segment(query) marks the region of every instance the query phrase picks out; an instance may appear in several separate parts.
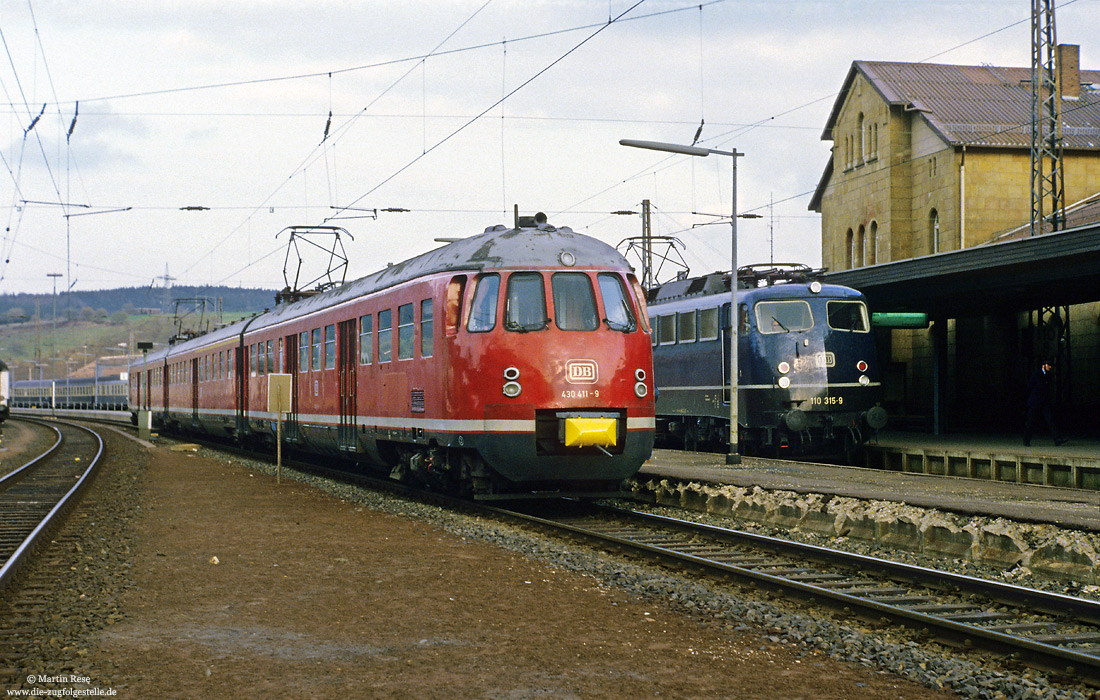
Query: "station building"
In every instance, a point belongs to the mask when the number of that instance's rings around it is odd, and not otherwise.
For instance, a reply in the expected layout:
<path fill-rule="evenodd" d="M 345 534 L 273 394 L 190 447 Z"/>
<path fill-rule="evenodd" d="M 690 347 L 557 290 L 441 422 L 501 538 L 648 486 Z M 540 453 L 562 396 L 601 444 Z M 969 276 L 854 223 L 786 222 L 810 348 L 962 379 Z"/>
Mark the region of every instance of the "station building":
<path fill-rule="evenodd" d="M 829 116 L 822 138 L 833 143 L 832 153 L 809 207 L 822 215 L 822 261 L 832 281 L 849 284 L 866 292 L 873 311 L 918 311 L 930 314 L 928 329 L 877 331 L 886 368 L 886 404 L 900 426 L 941 432 L 994 429 L 1010 433 L 1022 429 L 1025 384 L 1040 356 L 1056 360 L 1056 391 L 1064 429 L 1094 431 L 1100 420 L 1100 259 L 1092 260 L 1093 248 L 1100 248 L 1100 71 L 1079 69 L 1079 47 L 1062 45 L 1057 54 L 1064 151 L 1065 230 L 1031 237 L 1031 68 L 864 61 L 853 62 Z M 1051 237 L 1039 246 L 1024 239 Z"/>

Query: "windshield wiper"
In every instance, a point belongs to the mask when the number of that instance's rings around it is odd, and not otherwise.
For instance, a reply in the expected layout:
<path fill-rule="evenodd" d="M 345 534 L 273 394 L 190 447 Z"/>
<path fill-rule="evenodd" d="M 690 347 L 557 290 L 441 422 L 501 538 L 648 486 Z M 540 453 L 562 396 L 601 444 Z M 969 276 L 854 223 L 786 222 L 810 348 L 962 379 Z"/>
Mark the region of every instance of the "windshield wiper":
<path fill-rule="evenodd" d="M 521 324 L 513 320 L 507 320 L 504 325 L 507 330 L 523 333 L 543 330 L 547 328 L 550 322 L 550 318 L 546 318 L 541 321 L 525 324 Z"/>
<path fill-rule="evenodd" d="M 776 317 L 772 316 L 771 319 L 773 323 L 781 328 L 785 332 L 789 333 L 790 331 L 786 326 L 779 321 Z"/>
<path fill-rule="evenodd" d="M 614 321 L 607 318 L 602 319 L 607 325 L 610 330 L 626 333 L 633 332 L 636 328 L 636 323 L 632 320 L 626 324 Z"/>

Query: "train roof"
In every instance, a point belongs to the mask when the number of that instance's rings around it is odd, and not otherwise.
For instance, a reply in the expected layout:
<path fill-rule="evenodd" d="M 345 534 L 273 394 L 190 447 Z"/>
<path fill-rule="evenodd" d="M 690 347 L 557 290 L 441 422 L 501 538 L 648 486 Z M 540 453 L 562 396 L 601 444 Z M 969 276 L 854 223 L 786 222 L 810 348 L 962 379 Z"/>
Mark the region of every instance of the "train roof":
<path fill-rule="evenodd" d="M 593 268 L 632 271 L 628 261 L 611 245 L 564 227 L 542 224 L 535 227 L 507 228 L 502 225 L 490 227 L 480 234 L 457 240 L 338 287 L 276 308 L 165 349 L 150 353 L 139 364 L 196 348 L 205 347 L 236 337 L 246 328 L 251 331 L 268 327 L 426 276 L 440 273 L 494 269 L 560 267 Z"/>
<path fill-rule="evenodd" d="M 793 270 L 780 270 L 774 266 L 752 266 L 738 269 L 738 299 L 807 297 L 820 296 L 850 298 L 863 296 L 858 291 L 841 285 L 821 284 L 818 292 L 811 291 L 809 282 L 817 280 L 823 271 L 811 269 L 797 264 Z M 648 295 L 648 301 L 651 308 L 675 303 L 686 308 L 708 302 L 724 303 L 728 300 L 730 276 L 728 272 L 715 272 L 703 276 L 673 281 L 651 289 Z"/>
<path fill-rule="evenodd" d="M 121 379 L 119 375 L 107 375 L 98 377 L 98 382 L 95 377 L 77 377 L 49 379 L 35 379 L 17 380 L 12 383 L 14 387 L 21 388 L 28 388 L 47 387 L 51 385 L 62 387 L 67 385 L 72 386 L 78 386 L 89 385 L 97 383 L 103 385 L 115 382 L 126 381 Z"/>

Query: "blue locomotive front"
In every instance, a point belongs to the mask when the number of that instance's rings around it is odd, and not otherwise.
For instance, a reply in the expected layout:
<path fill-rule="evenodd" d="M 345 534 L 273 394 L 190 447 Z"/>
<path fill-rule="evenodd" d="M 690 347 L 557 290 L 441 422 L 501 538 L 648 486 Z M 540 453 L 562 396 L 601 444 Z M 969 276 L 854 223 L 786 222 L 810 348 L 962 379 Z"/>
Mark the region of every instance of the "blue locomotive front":
<path fill-rule="evenodd" d="M 739 271 L 738 310 L 738 395 L 739 449 L 746 454 L 851 460 L 871 432 L 885 426 L 886 413 L 882 406 L 877 356 L 868 311 L 862 295 L 847 287 L 821 284 L 803 265 L 764 269 L 754 266 Z M 729 419 L 729 275 L 716 274 L 670 283 L 652 291 L 650 309 L 656 327 L 654 359 L 658 435 L 664 443 L 689 449 L 723 449 L 727 446 Z"/>

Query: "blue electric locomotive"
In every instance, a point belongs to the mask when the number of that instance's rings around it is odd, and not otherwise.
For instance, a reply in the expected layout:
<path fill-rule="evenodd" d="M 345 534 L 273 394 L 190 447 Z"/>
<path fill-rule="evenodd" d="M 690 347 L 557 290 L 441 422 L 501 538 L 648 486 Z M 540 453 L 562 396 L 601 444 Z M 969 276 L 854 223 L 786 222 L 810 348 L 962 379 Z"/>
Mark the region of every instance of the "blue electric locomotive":
<path fill-rule="evenodd" d="M 802 265 L 751 265 L 738 269 L 738 396 L 739 450 L 745 454 L 851 461 L 870 433 L 885 426 L 888 416 L 882 407 L 876 350 L 865 300 L 857 290 L 820 282 L 821 271 Z M 659 443 L 689 449 L 721 450 L 729 446 L 729 273 L 714 273 L 700 277 L 674 281 L 649 290 L 649 306 L 654 342 L 654 380 L 656 387 L 657 436 Z"/>

